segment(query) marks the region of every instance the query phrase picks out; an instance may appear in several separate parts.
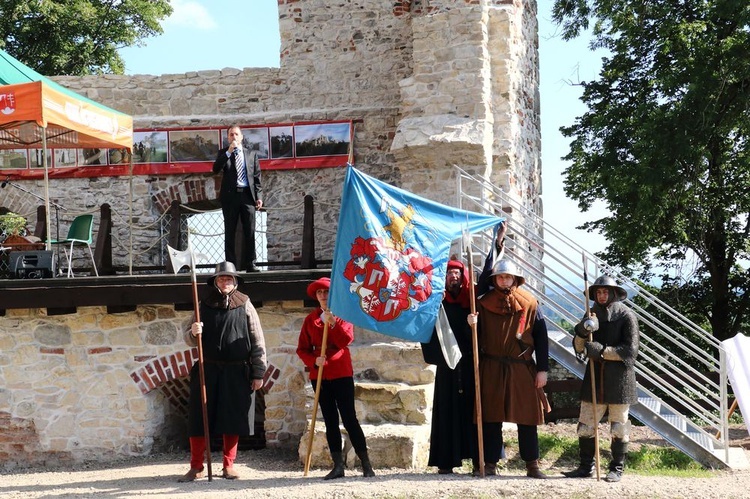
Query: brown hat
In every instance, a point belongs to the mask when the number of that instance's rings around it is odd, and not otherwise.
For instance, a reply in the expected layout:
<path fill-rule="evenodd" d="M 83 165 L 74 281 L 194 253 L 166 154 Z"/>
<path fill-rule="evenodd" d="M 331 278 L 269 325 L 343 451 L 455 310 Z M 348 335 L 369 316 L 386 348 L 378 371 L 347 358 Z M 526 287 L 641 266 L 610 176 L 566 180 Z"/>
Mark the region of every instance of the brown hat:
<path fill-rule="evenodd" d="M 307 294 L 313 299 L 317 299 L 316 294 L 319 289 L 330 289 L 330 278 L 326 277 L 322 277 L 308 285 L 307 290 Z"/>
<path fill-rule="evenodd" d="M 238 285 L 243 283 L 243 279 L 239 275 L 236 270 L 235 265 L 231 262 L 222 262 L 217 264 L 215 268 L 215 272 L 208 278 L 207 283 L 208 285 L 213 286 L 215 281 L 215 278 L 219 276 L 228 275 L 233 276 L 237 282 Z"/>

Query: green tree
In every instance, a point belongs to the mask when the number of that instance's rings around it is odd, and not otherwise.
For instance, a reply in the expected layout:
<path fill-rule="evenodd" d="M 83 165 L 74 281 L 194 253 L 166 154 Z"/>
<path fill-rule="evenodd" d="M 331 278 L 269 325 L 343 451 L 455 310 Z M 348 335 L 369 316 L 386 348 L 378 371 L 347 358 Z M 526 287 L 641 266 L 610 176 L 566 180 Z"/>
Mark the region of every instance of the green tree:
<path fill-rule="evenodd" d="M 601 231 L 611 244 L 599 255 L 613 265 L 641 269 L 643 278 L 652 278 L 663 267 L 682 267 L 681 280 L 665 279 L 670 295 L 679 291 L 695 317 L 696 307 L 710 325 L 714 336 L 723 340 L 748 327 L 750 234 L 750 21 L 750 2 L 733 0 L 555 0 L 552 19 L 562 27 L 563 39 L 572 39 L 591 27 L 593 47 L 608 51 L 597 81 L 582 82 L 582 100 L 589 109 L 571 125 L 560 130 L 573 139 L 566 159 L 572 162 L 565 172 L 565 192 L 586 212 L 597 198 L 606 202 L 610 215 L 584 224 L 584 229 Z"/>
<path fill-rule="evenodd" d="M 112 73 L 119 74 L 124 73 L 124 63 L 118 52 L 119 48 L 142 44 L 142 39 L 163 33 L 159 22 L 171 14 L 172 10 L 168 0 L 0 0 L 0 48 L 43 75 L 78 75 Z"/>

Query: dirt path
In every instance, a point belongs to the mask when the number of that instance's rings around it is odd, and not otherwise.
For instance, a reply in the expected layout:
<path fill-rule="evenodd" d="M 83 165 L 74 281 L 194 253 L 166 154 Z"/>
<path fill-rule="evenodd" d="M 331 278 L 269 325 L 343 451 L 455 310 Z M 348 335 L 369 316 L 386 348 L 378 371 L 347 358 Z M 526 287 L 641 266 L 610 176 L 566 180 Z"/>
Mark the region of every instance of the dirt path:
<path fill-rule="evenodd" d="M 566 479 L 560 473 L 568 466 L 558 468 L 555 463 L 542 463 L 544 471 L 550 476 L 548 480 L 527 479 L 519 470 L 502 470 L 500 476 L 481 479 L 464 474 L 437 475 L 434 470 L 376 469 L 377 477 L 369 479 L 362 478 L 360 470 L 347 470 L 347 478 L 330 481 L 321 480 L 327 470 L 313 469 L 306 478 L 294 453 L 275 449 L 239 452 L 236 468 L 241 474 L 241 480 L 231 481 L 216 477 L 210 482 L 204 479 L 191 483 L 177 483 L 177 478 L 187 471 L 188 454 L 172 454 L 129 459 L 106 465 L 80 465 L 73 469 L 37 469 L 3 473 L 0 477 L 0 497 L 17 499 L 90 497 L 103 498 L 146 497 L 153 498 L 287 498 L 291 499 L 388 497 L 407 498 L 497 498 L 502 497 L 547 498 L 565 497 L 586 498 L 617 497 L 640 498 L 750 498 L 750 470 L 713 472 L 710 478 L 693 479 L 643 476 L 626 472 L 621 483 L 613 484 L 593 479 Z M 656 443 L 660 440 L 647 430 L 638 429 L 633 443 Z M 559 427 L 542 431 L 568 434 L 574 429 Z M 214 455 L 214 474 L 221 473 L 220 456 Z M 744 430 L 743 443 L 748 440 Z"/>

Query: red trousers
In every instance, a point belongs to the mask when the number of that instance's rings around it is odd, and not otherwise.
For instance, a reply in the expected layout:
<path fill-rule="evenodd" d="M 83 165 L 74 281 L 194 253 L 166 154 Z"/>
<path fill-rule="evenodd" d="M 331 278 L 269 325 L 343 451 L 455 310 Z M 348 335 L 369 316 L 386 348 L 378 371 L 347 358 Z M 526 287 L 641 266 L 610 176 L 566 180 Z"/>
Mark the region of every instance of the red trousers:
<path fill-rule="evenodd" d="M 192 469 L 197 469 L 202 470 L 205 458 L 206 444 L 204 437 L 197 436 L 188 438 L 190 442 L 191 458 L 190 465 Z M 223 435 L 223 468 L 227 469 L 232 467 L 236 458 L 239 438 L 239 435 Z"/>

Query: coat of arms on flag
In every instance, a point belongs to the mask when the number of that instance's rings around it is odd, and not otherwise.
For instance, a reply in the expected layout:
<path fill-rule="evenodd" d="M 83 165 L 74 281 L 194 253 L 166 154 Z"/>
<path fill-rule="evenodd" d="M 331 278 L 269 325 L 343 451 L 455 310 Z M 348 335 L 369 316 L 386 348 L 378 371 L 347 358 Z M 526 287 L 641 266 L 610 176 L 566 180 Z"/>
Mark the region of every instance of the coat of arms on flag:
<path fill-rule="evenodd" d="M 463 230 L 474 232 L 502 223 L 503 218 L 456 209 L 423 198 L 370 177 L 349 166 L 344 186 L 332 272 L 329 304 L 333 313 L 354 324 L 380 333 L 414 341 L 428 341 L 434 326 L 445 285 L 445 275 L 451 242 L 462 235 Z"/>

